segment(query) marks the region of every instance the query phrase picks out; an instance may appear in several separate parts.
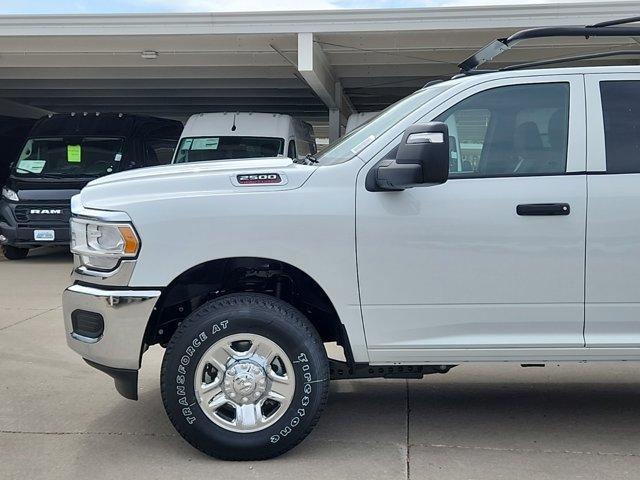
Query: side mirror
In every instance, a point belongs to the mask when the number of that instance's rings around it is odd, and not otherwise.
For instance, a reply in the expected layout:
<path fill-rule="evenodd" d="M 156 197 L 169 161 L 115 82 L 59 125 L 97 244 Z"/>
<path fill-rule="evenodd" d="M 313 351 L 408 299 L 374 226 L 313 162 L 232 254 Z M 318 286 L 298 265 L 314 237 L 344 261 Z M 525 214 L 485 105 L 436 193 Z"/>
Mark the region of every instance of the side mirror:
<path fill-rule="evenodd" d="M 445 183 L 448 179 L 450 162 L 449 138 L 447 125 L 441 122 L 434 122 L 414 125 L 406 129 L 394 160 L 384 160 L 380 162 L 371 170 L 370 175 L 373 173 L 376 187 L 372 190 L 401 190 L 418 186 L 427 186 Z"/>

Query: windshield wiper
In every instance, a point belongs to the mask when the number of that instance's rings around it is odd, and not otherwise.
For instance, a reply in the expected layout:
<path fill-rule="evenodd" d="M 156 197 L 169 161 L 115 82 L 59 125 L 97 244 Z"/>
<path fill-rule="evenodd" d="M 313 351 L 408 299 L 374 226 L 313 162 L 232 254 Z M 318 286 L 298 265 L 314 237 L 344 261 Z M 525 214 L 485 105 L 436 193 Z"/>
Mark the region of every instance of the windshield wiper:
<path fill-rule="evenodd" d="M 21 175 L 28 174 L 28 178 L 41 179 L 85 179 L 89 178 L 92 179 L 97 177 L 93 175 L 71 175 L 56 173 L 36 173 L 20 169 L 15 172 Z"/>
<path fill-rule="evenodd" d="M 44 178 L 91 178 L 95 177 L 95 175 L 77 174 L 68 174 L 62 173 L 51 172 L 47 173 L 44 173 L 40 175 Z"/>
<path fill-rule="evenodd" d="M 303 159 L 299 158 L 293 159 L 293 162 L 296 163 L 306 165 L 318 164 L 319 163 L 315 156 L 311 154 L 307 154 Z"/>

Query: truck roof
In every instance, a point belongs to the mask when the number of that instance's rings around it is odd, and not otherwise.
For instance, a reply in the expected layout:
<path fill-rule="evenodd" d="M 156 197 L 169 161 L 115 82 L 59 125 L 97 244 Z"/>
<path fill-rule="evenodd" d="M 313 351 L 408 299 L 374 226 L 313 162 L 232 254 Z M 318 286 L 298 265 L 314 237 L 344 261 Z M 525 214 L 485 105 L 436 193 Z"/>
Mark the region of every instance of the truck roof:
<path fill-rule="evenodd" d="M 299 136 L 307 136 L 313 132 L 311 125 L 287 114 L 248 112 L 222 112 L 218 113 L 202 113 L 191 116 L 185 126 L 182 137 L 196 137 L 217 135 L 222 136 L 252 136 L 282 138 L 287 138 L 292 127 Z"/>
<path fill-rule="evenodd" d="M 479 71 L 473 74 L 467 74 L 457 75 L 452 79 L 441 83 L 466 85 L 465 84 L 471 85 L 502 78 L 527 77 L 553 76 L 570 75 L 604 74 L 617 73 L 640 73 L 640 65 L 610 65 L 606 66 L 590 66 L 551 68 L 544 68 L 513 70 L 488 71 L 484 72 Z"/>
<path fill-rule="evenodd" d="M 26 118 L 22 118 L 0 115 L 0 136 L 11 136 L 15 135 L 26 136 L 35 123 L 36 119 Z"/>
<path fill-rule="evenodd" d="M 95 113 L 67 114 L 55 114 L 43 117 L 35 124 L 30 133 L 31 137 L 70 135 L 93 135 L 122 137 L 131 136 L 165 138 L 178 138 L 182 130 L 182 123 L 178 121 L 155 117 L 115 113 Z"/>

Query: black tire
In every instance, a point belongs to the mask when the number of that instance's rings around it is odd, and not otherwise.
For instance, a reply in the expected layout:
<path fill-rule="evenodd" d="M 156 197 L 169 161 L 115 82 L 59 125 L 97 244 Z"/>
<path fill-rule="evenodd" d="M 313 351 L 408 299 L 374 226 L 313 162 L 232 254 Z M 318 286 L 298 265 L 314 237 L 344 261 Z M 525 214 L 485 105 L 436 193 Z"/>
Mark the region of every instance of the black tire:
<path fill-rule="evenodd" d="M 161 389 L 164 406 L 170 420 L 182 437 L 194 447 L 211 456 L 226 460 L 261 460 L 279 456 L 297 445 L 311 432 L 327 402 L 329 386 L 329 366 L 324 346 L 316 330 L 303 314 L 285 302 L 264 294 L 242 293 L 229 295 L 210 301 L 187 317 L 179 326 L 166 349 L 161 369 Z M 292 363 L 295 374 L 295 391 L 293 399 L 283 415 L 273 424 L 265 429 L 250 433 L 233 432 L 218 425 L 208 418 L 197 401 L 194 383 L 195 373 L 198 363 L 205 351 L 215 343 L 230 335 L 247 333 L 263 336 L 276 343 L 286 354 Z"/>
<path fill-rule="evenodd" d="M 29 252 L 29 248 L 21 248 L 8 245 L 4 245 L 2 248 L 2 252 L 6 259 L 11 260 L 20 260 L 26 258 Z"/>

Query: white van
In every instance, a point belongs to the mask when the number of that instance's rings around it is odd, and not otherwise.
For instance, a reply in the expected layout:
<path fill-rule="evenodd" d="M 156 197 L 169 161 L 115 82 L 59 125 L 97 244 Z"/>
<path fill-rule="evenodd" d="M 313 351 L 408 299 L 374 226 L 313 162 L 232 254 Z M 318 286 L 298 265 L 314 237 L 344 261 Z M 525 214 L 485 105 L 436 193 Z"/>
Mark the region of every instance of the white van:
<path fill-rule="evenodd" d="M 186 124 L 172 163 L 183 163 L 218 160 L 266 157 L 288 157 L 294 159 L 308 155 L 314 155 L 317 151 L 312 125 L 287 115 L 264 113 L 240 112 L 225 112 L 223 113 L 202 113 L 191 116 Z"/>
<path fill-rule="evenodd" d="M 349 116 L 345 130 L 345 134 L 347 134 L 376 117 L 381 111 L 375 111 L 373 112 L 365 112 L 355 113 Z"/>

